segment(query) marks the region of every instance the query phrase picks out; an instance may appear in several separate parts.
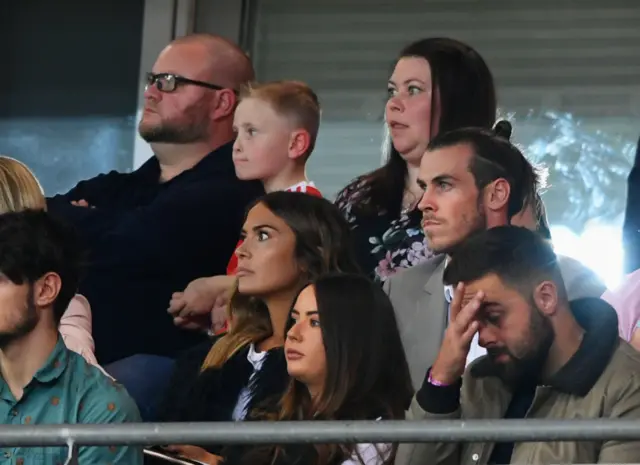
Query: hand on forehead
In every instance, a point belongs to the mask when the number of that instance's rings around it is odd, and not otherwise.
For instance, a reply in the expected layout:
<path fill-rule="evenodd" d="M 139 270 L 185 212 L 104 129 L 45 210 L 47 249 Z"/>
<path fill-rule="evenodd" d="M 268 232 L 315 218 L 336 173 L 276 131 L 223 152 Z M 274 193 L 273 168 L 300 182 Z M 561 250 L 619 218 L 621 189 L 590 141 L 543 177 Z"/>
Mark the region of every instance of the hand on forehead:
<path fill-rule="evenodd" d="M 481 290 L 476 287 L 471 286 L 470 288 L 465 286 L 462 297 L 461 302 L 462 307 L 468 304 L 472 299 L 477 298 L 481 301 L 484 296 L 482 293 L 480 298 L 479 294 Z"/>

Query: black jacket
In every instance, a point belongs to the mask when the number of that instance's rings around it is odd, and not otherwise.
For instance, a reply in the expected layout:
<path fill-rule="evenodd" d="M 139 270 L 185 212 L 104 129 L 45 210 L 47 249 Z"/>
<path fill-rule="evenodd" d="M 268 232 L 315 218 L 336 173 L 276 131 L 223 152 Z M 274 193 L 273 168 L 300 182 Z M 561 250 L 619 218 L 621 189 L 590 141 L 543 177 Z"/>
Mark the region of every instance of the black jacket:
<path fill-rule="evenodd" d="M 241 390 L 248 385 L 250 376 L 253 372 L 253 367 L 247 358 L 249 346 L 240 350 L 219 369 L 208 369 L 201 373 L 201 366 L 212 345 L 210 341 L 185 352 L 183 356 L 178 360 L 166 394 L 159 408 L 158 421 L 165 422 L 199 422 L 230 421 Z M 261 369 L 249 384 L 252 396 L 246 411 L 277 404 L 288 384 L 289 378 L 283 348 L 275 348 L 268 352 Z M 213 444 L 206 449 L 213 453 L 220 454 L 220 447 Z"/>
<path fill-rule="evenodd" d="M 182 330 L 175 326 L 167 310 L 172 293 L 183 290 L 192 279 L 226 273 L 227 264 L 237 243 L 247 205 L 264 193 L 261 183 L 239 181 L 236 176 L 231 156 L 232 142 L 207 155 L 195 166 L 167 182 L 160 183 L 160 166 L 155 156 L 133 173 L 111 172 L 80 183 L 69 192 L 48 199 L 48 207 L 51 212 L 76 226 L 89 251 L 87 271 L 78 291 L 91 302 L 93 317 L 93 333 L 98 361 L 103 365 L 139 353 L 173 356 L 203 340 L 203 336 L 195 332 Z M 70 203 L 75 200 L 85 200 L 94 208 L 76 207 Z"/>

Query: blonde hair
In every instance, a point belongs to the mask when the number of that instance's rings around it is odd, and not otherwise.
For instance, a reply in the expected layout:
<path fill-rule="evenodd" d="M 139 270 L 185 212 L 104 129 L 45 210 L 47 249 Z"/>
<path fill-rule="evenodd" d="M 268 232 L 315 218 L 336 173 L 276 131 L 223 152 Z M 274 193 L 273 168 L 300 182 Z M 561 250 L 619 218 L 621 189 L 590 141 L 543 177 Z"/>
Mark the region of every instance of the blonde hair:
<path fill-rule="evenodd" d="M 226 308 L 226 314 L 229 327 L 227 333 L 216 341 L 207 355 L 201 367 L 201 372 L 211 368 L 219 369 L 240 350 L 249 344 L 259 342 L 272 334 L 272 327 L 267 307 L 258 299 L 242 294 L 238 290 L 238 283 L 236 279 L 230 300 Z"/>
<path fill-rule="evenodd" d="M 295 125 L 307 131 L 310 136 L 310 145 L 304 157 L 308 157 L 313 151 L 319 130 L 321 111 L 319 100 L 315 92 L 304 82 L 288 80 L 263 83 L 251 83 L 244 86 L 240 93 L 240 101 L 249 98 L 257 98 L 271 105 L 275 112 L 284 117 L 292 120 Z"/>
<path fill-rule="evenodd" d="M 43 190 L 38 180 L 28 167 L 24 164 L 15 159 L 5 156 L 0 155 L 0 214 L 25 210 L 27 209 L 40 210 L 46 210 L 46 201 Z"/>

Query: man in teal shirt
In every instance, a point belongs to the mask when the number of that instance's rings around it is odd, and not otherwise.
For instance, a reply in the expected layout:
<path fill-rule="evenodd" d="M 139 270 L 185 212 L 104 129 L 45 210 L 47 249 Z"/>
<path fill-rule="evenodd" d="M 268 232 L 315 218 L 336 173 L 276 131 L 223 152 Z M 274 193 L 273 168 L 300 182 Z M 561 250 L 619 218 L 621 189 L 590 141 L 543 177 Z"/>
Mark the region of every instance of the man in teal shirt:
<path fill-rule="evenodd" d="M 56 221 L 43 211 L 25 211 L 0 215 L 0 418 L 3 424 L 103 424 L 140 422 L 140 416 L 137 407 L 124 388 L 107 377 L 97 368 L 88 364 L 81 356 L 67 349 L 57 329 L 60 320 L 78 286 L 81 255 L 76 237 L 71 230 Z M 37 448 L 13 448 L 0 445 L 0 464 L 46 464 L 65 463 L 68 453 L 67 447 Z M 113 446 L 109 447 L 79 447 L 79 464 L 116 464 L 139 465 L 144 461 L 141 448 Z"/>

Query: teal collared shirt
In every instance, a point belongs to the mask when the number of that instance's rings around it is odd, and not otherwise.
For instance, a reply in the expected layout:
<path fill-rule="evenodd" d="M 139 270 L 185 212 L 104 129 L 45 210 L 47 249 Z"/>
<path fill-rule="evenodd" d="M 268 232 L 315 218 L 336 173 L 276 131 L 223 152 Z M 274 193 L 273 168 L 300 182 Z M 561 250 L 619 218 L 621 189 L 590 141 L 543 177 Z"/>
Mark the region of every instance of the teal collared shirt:
<path fill-rule="evenodd" d="M 90 365 L 79 355 L 67 349 L 60 336 L 56 346 L 46 362 L 24 389 L 22 398 L 17 401 L 4 380 L 0 376 L 0 418 L 4 424 L 106 424 L 142 422 L 135 403 L 123 387 L 103 374 L 98 368 Z M 8 448 L 0 446 L 0 465 L 31 465 L 65 463 L 69 450 L 65 447 L 37 448 Z M 142 450 L 137 447 L 79 447 L 79 464 L 114 464 L 139 465 L 143 463 Z"/>

